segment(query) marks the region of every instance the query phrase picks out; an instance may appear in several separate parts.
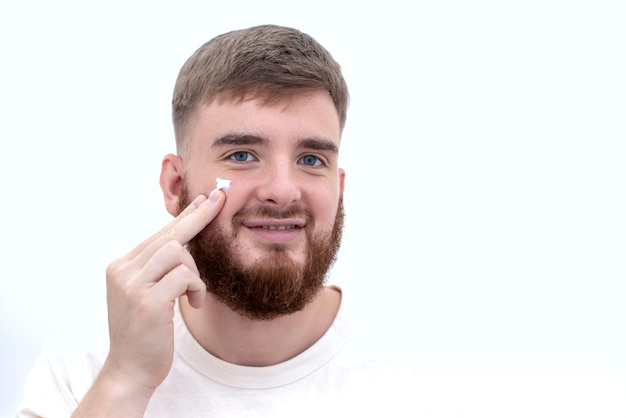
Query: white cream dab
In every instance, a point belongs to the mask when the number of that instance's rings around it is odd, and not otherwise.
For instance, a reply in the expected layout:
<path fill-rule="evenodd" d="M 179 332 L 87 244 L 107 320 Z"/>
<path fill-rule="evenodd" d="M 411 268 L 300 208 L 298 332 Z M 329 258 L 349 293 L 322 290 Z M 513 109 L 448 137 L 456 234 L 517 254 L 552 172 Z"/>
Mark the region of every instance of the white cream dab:
<path fill-rule="evenodd" d="M 216 189 L 221 189 L 225 192 L 224 193 L 228 194 L 230 187 L 231 180 L 222 179 L 218 177 L 217 179 L 216 177 Z"/>

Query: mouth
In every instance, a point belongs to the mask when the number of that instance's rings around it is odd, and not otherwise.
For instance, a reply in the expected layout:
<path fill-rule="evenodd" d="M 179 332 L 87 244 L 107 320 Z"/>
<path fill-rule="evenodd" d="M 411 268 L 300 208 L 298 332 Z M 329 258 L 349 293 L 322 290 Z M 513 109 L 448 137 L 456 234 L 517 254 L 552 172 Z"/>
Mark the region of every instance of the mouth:
<path fill-rule="evenodd" d="M 253 233 L 256 236 L 264 241 L 268 241 L 274 243 L 286 243 L 291 242 L 298 238 L 306 226 L 306 220 L 294 218 L 288 219 L 258 219 L 248 220 L 243 223 L 243 226 Z"/>
<path fill-rule="evenodd" d="M 257 219 L 250 219 L 243 222 L 243 226 L 250 228 L 260 228 L 269 230 L 274 231 L 281 231 L 298 228 L 304 228 L 306 225 L 306 220 L 297 218 L 281 219 L 269 219 L 265 218 L 263 219 L 259 218 Z"/>
<path fill-rule="evenodd" d="M 296 228 L 300 228 L 298 226 L 294 225 L 287 225 L 275 226 L 271 225 L 269 226 L 261 226 L 257 228 L 259 228 L 266 229 L 272 231 L 283 231 Z"/>

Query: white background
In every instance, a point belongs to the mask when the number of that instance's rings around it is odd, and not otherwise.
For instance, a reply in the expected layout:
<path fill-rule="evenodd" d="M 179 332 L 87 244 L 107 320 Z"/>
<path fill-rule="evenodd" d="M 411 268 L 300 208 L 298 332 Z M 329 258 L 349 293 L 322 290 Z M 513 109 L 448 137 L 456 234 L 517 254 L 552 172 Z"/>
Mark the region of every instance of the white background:
<path fill-rule="evenodd" d="M 340 284 L 357 307 L 357 317 L 372 334 L 371 346 L 392 352 L 394 358 L 434 370 L 509 370 L 626 375 L 626 18 L 622 1 L 434 1 L 430 2 L 250 1 L 222 2 L 198 1 L 41 1 L 3 2 L 0 8 L 0 117 L 2 200 L 2 275 L 0 279 L 0 413 L 10 416 L 19 399 L 25 375 L 46 341 L 62 331 L 76 330 L 78 339 L 104 311 L 104 272 L 106 265 L 169 221 L 158 186 L 161 157 L 174 149 L 169 106 L 175 77 L 184 60 L 205 41 L 222 32 L 263 23 L 294 26 L 315 36 L 343 66 L 352 97 L 340 158 L 347 173 L 346 200 L 347 221 L 343 249 L 329 281 Z"/>

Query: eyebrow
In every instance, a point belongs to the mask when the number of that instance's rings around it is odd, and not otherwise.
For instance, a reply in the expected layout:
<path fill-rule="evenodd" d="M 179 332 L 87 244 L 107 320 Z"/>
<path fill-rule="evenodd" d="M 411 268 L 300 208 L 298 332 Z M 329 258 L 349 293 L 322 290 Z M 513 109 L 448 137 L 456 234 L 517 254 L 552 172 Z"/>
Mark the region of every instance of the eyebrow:
<path fill-rule="evenodd" d="M 269 142 L 266 138 L 255 135 L 245 134 L 227 134 L 218 138 L 213 142 L 212 147 L 216 148 L 235 145 L 235 146 L 250 145 L 265 145 Z"/>
<path fill-rule="evenodd" d="M 315 138 L 309 138 L 307 139 L 303 139 L 298 142 L 299 147 L 311 149 L 321 151 L 327 151 L 337 155 L 338 151 L 338 147 L 333 141 L 325 139 Z"/>
<path fill-rule="evenodd" d="M 227 146 L 260 145 L 267 145 L 270 141 L 266 138 L 261 136 L 249 134 L 227 134 L 218 138 L 213 142 L 212 147 L 217 148 Z M 338 152 L 338 147 L 332 140 L 317 138 L 307 138 L 298 141 L 298 147 L 321 151 L 325 151 L 337 154 Z"/>

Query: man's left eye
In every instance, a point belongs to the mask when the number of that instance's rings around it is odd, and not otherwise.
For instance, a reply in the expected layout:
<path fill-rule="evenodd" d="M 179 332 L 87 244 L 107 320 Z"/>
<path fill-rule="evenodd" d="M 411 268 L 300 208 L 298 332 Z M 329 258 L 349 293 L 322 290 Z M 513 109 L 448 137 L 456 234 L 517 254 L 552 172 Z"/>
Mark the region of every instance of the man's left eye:
<path fill-rule="evenodd" d="M 313 155 L 307 155 L 302 157 L 300 161 L 305 165 L 308 166 L 318 166 L 322 164 L 321 160 L 317 157 Z"/>

